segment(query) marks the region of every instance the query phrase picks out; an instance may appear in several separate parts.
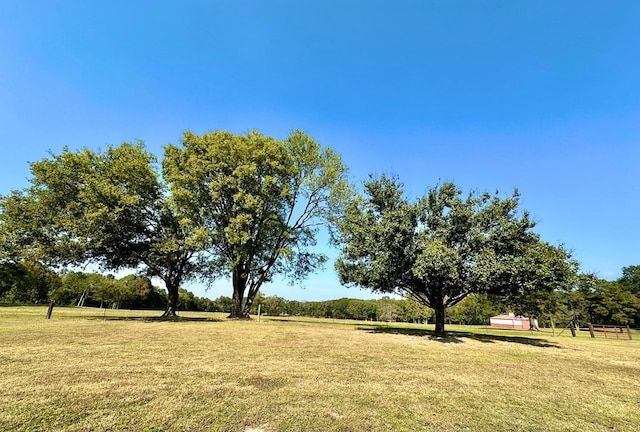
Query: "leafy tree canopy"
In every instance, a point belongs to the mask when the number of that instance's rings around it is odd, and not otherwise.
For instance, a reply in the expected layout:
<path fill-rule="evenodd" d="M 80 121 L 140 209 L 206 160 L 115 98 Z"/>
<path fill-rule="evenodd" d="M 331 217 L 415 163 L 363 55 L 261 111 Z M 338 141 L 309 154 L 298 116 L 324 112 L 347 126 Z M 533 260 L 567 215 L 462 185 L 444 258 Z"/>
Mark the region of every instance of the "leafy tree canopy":
<path fill-rule="evenodd" d="M 126 143 L 116 147 L 109 146 L 103 153 L 85 149 L 73 152 L 66 148 L 59 154 L 31 164 L 31 187 L 0 198 L 0 239 L 4 258 L 33 260 L 55 266 L 95 263 L 105 270 L 128 268 L 138 269 L 148 276 L 157 276 L 165 282 L 169 298 L 166 315 L 175 315 L 179 284 L 197 276 L 203 262 L 198 252 L 204 247 L 203 239 L 180 224 L 179 216 L 170 205 L 155 166 L 155 157 L 146 151 L 142 142 L 132 144 Z"/>
<path fill-rule="evenodd" d="M 622 276 L 619 280 L 620 283 L 628 289 L 633 292 L 640 297 L 640 265 L 631 265 L 633 266 L 622 267 Z"/>
<path fill-rule="evenodd" d="M 365 196 L 352 199 L 339 223 L 339 232 L 335 239 L 341 247 L 341 256 L 335 264 L 342 283 L 369 288 L 376 292 L 406 295 L 433 309 L 436 315 L 436 332 L 442 334 L 444 330 L 445 310 L 473 293 L 497 293 L 511 296 L 516 304 L 534 290 L 552 290 L 560 286 L 573 283 L 574 266 L 567 251 L 541 242 L 537 234 L 532 231 L 534 224 L 527 212 L 518 212 L 519 196 L 516 190 L 509 198 L 501 198 L 497 195 L 468 193 L 465 197 L 453 183 L 444 183 L 433 188 L 426 195 L 412 202 L 405 198 L 402 185 L 397 178 L 382 176 L 378 178 L 371 177 L 365 184 Z"/>
<path fill-rule="evenodd" d="M 23 303 L 43 303 L 48 301 L 48 292 L 59 287 L 61 283 L 59 276 L 54 272 L 39 263 L 29 262 L 0 262 L 0 301 Z"/>
<path fill-rule="evenodd" d="M 163 165 L 164 178 L 169 182 L 174 204 L 183 218 L 181 222 L 195 232 L 201 233 L 208 239 L 209 277 L 214 278 L 231 273 L 233 282 L 233 303 L 230 317 L 247 317 L 259 288 L 276 274 L 288 275 L 294 279 L 302 277 L 326 261 L 323 255 L 311 252 L 308 247 L 315 245 L 317 229 L 341 209 L 350 192 L 346 177 L 346 169 L 337 153 L 329 148 L 323 148 L 312 138 L 300 131 L 294 131 L 284 140 L 278 140 L 253 131 L 243 135 L 235 135 L 228 132 L 217 131 L 199 136 L 191 132 L 185 132 L 180 146 L 167 146 Z"/>

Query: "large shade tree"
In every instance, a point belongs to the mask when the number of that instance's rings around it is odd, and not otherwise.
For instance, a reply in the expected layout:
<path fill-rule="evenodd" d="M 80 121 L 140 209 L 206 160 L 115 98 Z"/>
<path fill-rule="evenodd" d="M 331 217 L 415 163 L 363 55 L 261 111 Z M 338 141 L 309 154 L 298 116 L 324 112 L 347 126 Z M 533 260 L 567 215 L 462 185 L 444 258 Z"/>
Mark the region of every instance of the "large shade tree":
<path fill-rule="evenodd" d="M 278 140 L 255 131 L 242 135 L 218 131 L 199 135 L 189 132 L 185 133 L 180 146 L 167 146 L 163 166 L 163 173 L 180 214 L 185 216 L 184 222 L 192 230 L 206 234 L 209 246 L 209 277 L 214 278 L 231 275 L 233 287 L 233 301 L 230 318 L 248 318 L 252 303 L 261 286 L 278 274 L 296 279 L 304 276 L 324 262 L 324 256 L 309 249 L 315 244 L 318 227 L 330 221 L 333 215 L 340 212 L 350 192 L 345 168 L 339 155 L 329 148 L 324 148 L 312 138 L 300 131 L 293 131 L 285 140 Z"/>
<path fill-rule="evenodd" d="M 534 224 L 527 213 L 519 210 L 519 197 L 517 191 L 511 196 L 504 198 L 486 193 L 464 195 L 453 183 L 444 183 L 433 188 L 424 196 L 412 202 L 404 196 L 403 186 L 397 178 L 382 176 L 378 178 L 371 177 L 365 184 L 365 195 L 351 200 L 338 224 L 339 228 L 335 240 L 341 247 L 341 255 L 336 264 L 341 283 L 365 287 L 380 293 L 395 293 L 412 298 L 435 311 L 437 334 L 443 334 L 445 326 L 445 311 L 473 293 L 494 293 L 511 296 L 514 303 L 520 304 L 529 293 L 549 291 L 572 282 L 573 266 L 568 252 L 541 242 L 538 235 L 532 231 Z"/>
<path fill-rule="evenodd" d="M 169 296 L 164 316 L 175 316 L 180 284 L 201 274 L 204 262 L 200 253 L 206 246 L 204 238 L 181 222 L 180 217 L 172 206 L 155 165 L 155 157 L 140 142 L 108 147 L 103 153 L 86 149 L 71 151 L 66 148 L 59 154 L 51 154 L 49 158 L 31 164 L 32 176 L 29 187 L 0 198 L 0 252 L 5 260 L 30 260 L 53 266 L 94 264 L 105 270 L 134 269 L 147 276 L 159 278 L 164 281 Z"/>

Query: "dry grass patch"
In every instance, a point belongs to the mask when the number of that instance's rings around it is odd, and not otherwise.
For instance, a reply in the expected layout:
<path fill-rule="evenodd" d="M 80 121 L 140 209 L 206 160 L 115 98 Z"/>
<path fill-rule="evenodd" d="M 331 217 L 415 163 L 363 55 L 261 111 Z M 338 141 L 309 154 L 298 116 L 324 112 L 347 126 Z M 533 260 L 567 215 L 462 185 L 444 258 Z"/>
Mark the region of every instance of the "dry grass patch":
<path fill-rule="evenodd" d="M 158 314 L 123 311 L 101 311 L 93 309 L 56 308 L 52 321 L 43 320 L 47 308 L 0 308 L 0 408 L 0 430 L 133 431 L 151 430 L 160 431 L 487 431 L 640 431 L 640 390 L 636 382 L 640 372 L 640 342 L 559 337 L 454 326 L 448 338 L 434 340 L 422 325 L 381 326 L 369 323 L 299 320 L 227 321 L 222 314 L 183 314 L 187 319 L 175 322 L 130 318 Z"/>

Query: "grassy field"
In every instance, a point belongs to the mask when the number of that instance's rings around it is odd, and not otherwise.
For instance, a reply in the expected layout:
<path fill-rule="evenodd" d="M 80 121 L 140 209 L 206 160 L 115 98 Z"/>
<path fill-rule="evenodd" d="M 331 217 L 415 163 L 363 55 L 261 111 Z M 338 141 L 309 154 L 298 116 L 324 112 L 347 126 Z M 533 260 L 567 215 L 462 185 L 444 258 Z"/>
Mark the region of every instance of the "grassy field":
<path fill-rule="evenodd" d="M 179 322 L 156 321 L 157 312 L 120 311 L 55 307 L 52 320 L 45 320 L 46 307 L 0 307 L 0 431 L 225 431 L 252 432 L 291 431 L 640 431 L 640 334 L 636 333 L 633 341 L 592 339 L 585 332 L 572 339 L 568 331 L 558 338 L 546 332 L 535 333 L 493 330 L 487 328 L 451 326 L 448 338 L 433 338 L 430 325 L 383 325 L 363 322 L 302 319 L 266 319 L 241 322 L 225 320 L 224 314 L 185 313 Z"/>

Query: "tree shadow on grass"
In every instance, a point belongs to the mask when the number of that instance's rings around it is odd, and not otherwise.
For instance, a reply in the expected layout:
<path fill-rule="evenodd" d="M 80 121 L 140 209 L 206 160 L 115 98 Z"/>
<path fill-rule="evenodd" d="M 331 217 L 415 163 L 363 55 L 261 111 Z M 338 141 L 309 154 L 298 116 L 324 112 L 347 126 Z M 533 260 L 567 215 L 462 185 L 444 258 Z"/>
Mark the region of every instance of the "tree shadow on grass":
<path fill-rule="evenodd" d="M 343 326 L 352 326 L 355 324 L 353 322 L 349 322 L 342 319 L 322 318 L 318 318 L 317 317 L 318 321 L 314 321 L 301 319 L 289 318 L 281 318 L 263 317 L 262 319 L 265 321 L 277 322 L 286 323 L 294 323 L 314 325 L 321 325 L 334 326 L 338 325 Z"/>
<path fill-rule="evenodd" d="M 146 316 L 142 317 L 128 316 L 92 316 L 87 319 L 93 320 L 116 321 L 128 321 L 151 322 L 222 322 L 223 320 L 215 318 L 199 317 L 160 317 Z"/>
<path fill-rule="evenodd" d="M 411 336 L 426 337 L 431 340 L 443 343 L 464 343 L 464 339 L 469 339 L 478 341 L 484 343 L 506 342 L 522 344 L 544 348 L 561 348 L 561 346 L 555 342 L 550 342 L 549 340 L 530 337 L 506 335 L 486 334 L 457 331 L 447 331 L 444 336 L 437 336 L 434 331 L 425 329 L 405 328 L 400 328 L 384 326 L 372 326 L 370 327 L 358 327 L 358 330 L 366 331 L 370 333 L 403 334 Z"/>

